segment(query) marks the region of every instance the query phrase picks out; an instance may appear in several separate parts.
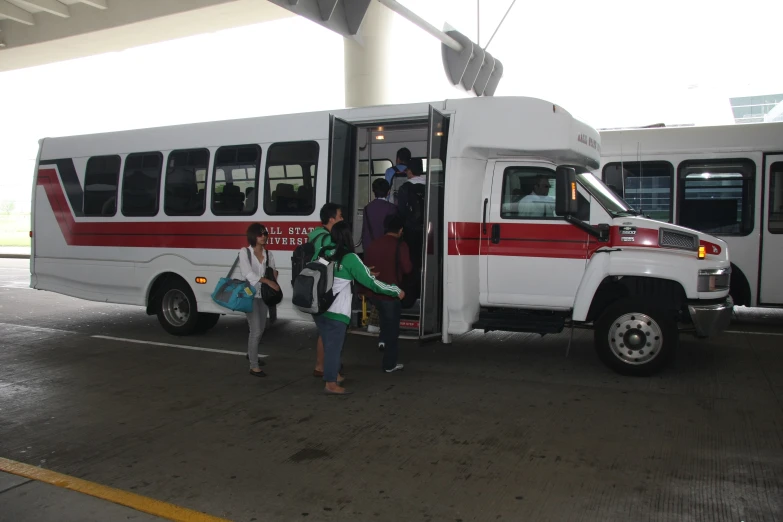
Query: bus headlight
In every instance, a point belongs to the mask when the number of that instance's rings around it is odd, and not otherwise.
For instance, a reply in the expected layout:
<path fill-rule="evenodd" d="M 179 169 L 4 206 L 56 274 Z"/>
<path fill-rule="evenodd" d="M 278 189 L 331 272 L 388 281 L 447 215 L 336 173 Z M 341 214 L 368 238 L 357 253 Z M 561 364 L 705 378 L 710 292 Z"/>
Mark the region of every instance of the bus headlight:
<path fill-rule="evenodd" d="M 721 291 L 729 289 L 731 269 L 729 268 L 722 268 L 718 269 L 703 269 L 699 270 L 697 289 L 700 292 L 708 292 Z"/>

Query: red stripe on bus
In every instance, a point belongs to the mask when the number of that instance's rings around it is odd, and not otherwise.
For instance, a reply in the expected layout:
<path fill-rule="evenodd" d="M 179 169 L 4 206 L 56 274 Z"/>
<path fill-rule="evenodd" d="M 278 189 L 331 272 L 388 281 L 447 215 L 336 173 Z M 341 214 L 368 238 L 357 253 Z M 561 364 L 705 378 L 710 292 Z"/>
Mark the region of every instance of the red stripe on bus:
<path fill-rule="evenodd" d="M 43 187 L 60 229 L 67 244 L 76 246 L 171 248 L 236 249 L 246 245 L 246 227 L 254 220 L 236 221 L 225 221 L 129 222 L 78 222 L 72 215 L 55 169 L 39 169 L 37 184 Z M 291 251 L 306 240 L 307 235 L 312 228 L 319 226 L 319 222 L 283 222 L 276 221 L 266 223 L 270 233 L 269 245 L 276 250 Z"/>
<path fill-rule="evenodd" d="M 658 230 L 637 227 L 634 234 L 620 234 L 620 227 L 611 227 L 609 242 L 598 242 L 595 238 L 573 225 L 565 223 L 522 223 L 506 222 L 494 223 L 500 226 L 499 242 L 495 244 L 490 241 L 493 223 L 487 223 L 485 228 L 482 223 L 470 222 L 453 222 L 449 224 L 448 251 L 449 255 L 480 255 L 559 258 L 566 259 L 588 259 L 600 248 L 615 247 L 628 247 L 658 248 Z"/>

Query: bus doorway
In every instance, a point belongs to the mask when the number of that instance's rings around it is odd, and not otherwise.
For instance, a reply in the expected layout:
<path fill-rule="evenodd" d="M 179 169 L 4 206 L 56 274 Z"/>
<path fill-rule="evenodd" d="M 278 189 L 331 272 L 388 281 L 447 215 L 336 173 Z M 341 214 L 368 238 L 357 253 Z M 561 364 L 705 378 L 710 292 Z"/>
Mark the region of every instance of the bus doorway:
<path fill-rule="evenodd" d="M 388 169 L 396 165 L 398 150 L 406 147 L 411 153 L 410 169 L 414 175 L 424 177 L 426 190 L 421 237 L 413 261 L 415 277 L 407 283 L 418 289 L 417 299 L 402 310 L 400 337 L 408 339 L 438 337 L 442 334 L 443 297 L 443 282 L 442 278 L 444 261 L 443 242 L 445 231 L 443 207 L 445 154 L 448 135 L 448 118 L 431 109 L 428 119 L 401 121 L 377 121 L 352 124 L 333 117 L 330 148 L 330 166 L 329 201 L 343 205 L 345 219 L 351 222 L 356 251 L 361 257 L 368 245 L 361 244 L 365 207 L 376 198 L 371 185 L 375 180 L 384 178 Z M 374 336 L 378 333 L 369 323 L 372 307 L 370 300 L 357 291 L 355 295 L 350 332 Z M 390 201 L 396 204 L 398 190 L 408 179 L 404 168 L 391 178 Z M 409 246 L 418 243 L 412 238 L 408 238 Z M 378 236 L 384 231 L 375 231 Z"/>

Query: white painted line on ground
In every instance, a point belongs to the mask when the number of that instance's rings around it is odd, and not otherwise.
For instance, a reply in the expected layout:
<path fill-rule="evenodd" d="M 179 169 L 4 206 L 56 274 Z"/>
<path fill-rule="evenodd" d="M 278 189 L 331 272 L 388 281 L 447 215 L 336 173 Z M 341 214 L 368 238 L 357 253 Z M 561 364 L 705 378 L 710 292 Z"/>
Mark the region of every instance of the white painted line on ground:
<path fill-rule="evenodd" d="M 52 332 L 70 334 L 78 334 L 78 332 L 56 329 L 41 327 L 22 325 L 10 323 L 0 323 L 0 328 L 5 327 L 19 328 L 37 331 L 46 332 Z"/>
<path fill-rule="evenodd" d="M 158 342 L 138 340 L 132 339 L 98 335 L 92 336 L 92 338 L 109 340 L 126 342 L 150 345 L 170 347 L 190 350 L 208 352 L 219 353 L 233 355 L 246 355 L 246 352 L 242 352 L 207 348 L 192 346 Z M 259 354 L 259 357 L 268 357 L 268 355 L 263 354 Z"/>
<path fill-rule="evenodd" d="M 783 336 L 783 333 L 762 332 L 744 331 L 726 331 L 723 333 L 739 334 L 760 335 L 779 336 Z"/>

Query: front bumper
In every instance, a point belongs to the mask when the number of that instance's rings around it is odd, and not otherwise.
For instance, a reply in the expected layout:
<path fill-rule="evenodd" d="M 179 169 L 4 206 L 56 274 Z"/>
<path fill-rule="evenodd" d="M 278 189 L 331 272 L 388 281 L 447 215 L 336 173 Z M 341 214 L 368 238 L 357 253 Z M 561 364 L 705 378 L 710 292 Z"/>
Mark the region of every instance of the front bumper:
<path fill-rule="evenodd" d="M 701 304 L 697 301 L 688 304 L 688 310 L 696 331 L 696 335 L 700 337 L 708 337 L 723 332 L 729 325 L 731 320 L 733 309 L 733 301 L 731 296 L 727 296 L 725 300 L 719 303 Z"/>

